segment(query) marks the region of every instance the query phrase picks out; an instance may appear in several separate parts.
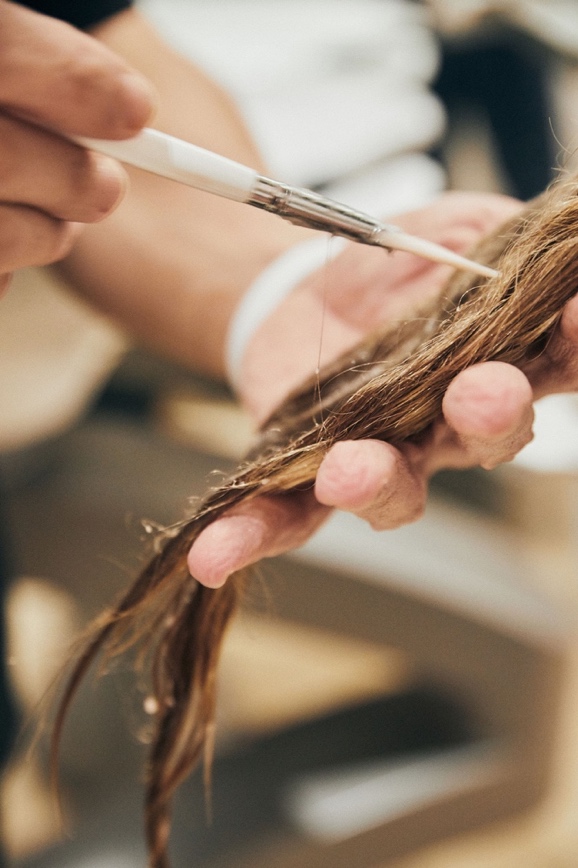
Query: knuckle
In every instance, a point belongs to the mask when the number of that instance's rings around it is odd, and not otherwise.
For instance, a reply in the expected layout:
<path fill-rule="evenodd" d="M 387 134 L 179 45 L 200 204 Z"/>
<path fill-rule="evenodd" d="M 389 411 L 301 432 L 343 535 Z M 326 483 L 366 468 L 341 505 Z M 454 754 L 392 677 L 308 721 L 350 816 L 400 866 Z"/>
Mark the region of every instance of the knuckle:
<path fill-rule="evenodd" d="M 423 516 L 425 509 L 426 493 L 420 489 L 416 489 L 404 496 L 391 496 L 378 508 L 366 513 L 360 517 L 366 518 L 372 529 L 378 531 L 393 530 L 420 520 Z"/>
<path fill-rule="evenodd" d="M 398 529 L 406 525 L 414 523 L 423 517 L 424 511 L 423 503 L 409 508 L 405 507 L 398 509 L 389 509 L 379 516 L 373 516 L 368 519 L 370 525 L 372 529 L 378 532 Z"/>
<path fill-rule="evenodd" d="M 485 454 L 481 454 L 478 462 L 483 469 L 488 470 L 492 470 L 500 465 L 512 461 L 522 449 L 532 441 L 534 437 L 533 431 L 529 428 L 518 432 L 513 436 L 505 440 L 494 449 L 494 454 L 488 454 L 491 450 L 487 449 Z"/>

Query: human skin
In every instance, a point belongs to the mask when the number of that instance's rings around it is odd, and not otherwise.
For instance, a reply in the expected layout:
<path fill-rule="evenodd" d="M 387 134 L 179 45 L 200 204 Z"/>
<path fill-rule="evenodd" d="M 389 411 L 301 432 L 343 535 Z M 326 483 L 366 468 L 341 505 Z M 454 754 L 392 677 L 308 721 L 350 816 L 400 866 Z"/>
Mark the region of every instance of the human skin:
<path fill-rule="evenodd" d="M 132 70 L 128 64 L 95 40 L 61 22 L 41 16 L 3 0 L 0 6 L 0 291 L 6 290 L 13 270 L 28 265 L 43 265 L 60 259 L 68 252 L 79 232 L 77 224 L 98 221 L 108 215 L 120 200 L 126 187 L 126 175 L 118 163 L 75 146 L 67 137 L 75 135 L 85 135 L 123 138 L 134 134 L 146 121 L 153 109 L 153 90 L 144 77 Z"/>
<path fill-rule="evenodd" d="M 96 28 L 91 36 L 0 0 L 0 154 L 9 171 L 0 171 L 0 274 L 3 287 L 16 267 L 60 261 L 59 269 L 71 288 L 127 329 L 138 341 L 192 369 L 223 379 L 225 341 L 231 316 L 247 287 L 274 258 L 311 234 L 265 213 L 131 169 L 69 143 L 68 135 L 120 138 L 132 135 L 147 123 L 267 172 L 233 102 L 199 70 L 172 50 L 134 9 L 118 14 Z M 319 470 L 314 492 L 256 499 L 211 524 L 195 541 L 189 557 L 190 570 L 201 583 L 217 587 L 236 569 L 301 544 L 325 519 L 332 507 L 352 511 L 380 530 L 415 520 L 423 511 L 430 475 L 442 467 L 492 466 L 510 459 L 531 437 L 534 397 L 575 385 L 577 305 L 572 299 L 540 370 L 528 377 L 509 365 L 489 362 L 464 371 L 450 384 L 440 417 L 427 444 L 397 448 L 377 441 L 342 442 L 330 449 Z M 401 252 L 392 255 L 351 243 L 340 256 L 304 281 L 263 324 L 248 345 L 239 374 L 239 397 L 260 423 L 289 390 L 317 366 L 356 342 L 369 329 L 407 313 L 445 281 L 449 270 Z M 417 212 L 400 216 L 395 222 L 409 231 L 464 252 L 520 207 L 508 197 L 452 194 Z"/>

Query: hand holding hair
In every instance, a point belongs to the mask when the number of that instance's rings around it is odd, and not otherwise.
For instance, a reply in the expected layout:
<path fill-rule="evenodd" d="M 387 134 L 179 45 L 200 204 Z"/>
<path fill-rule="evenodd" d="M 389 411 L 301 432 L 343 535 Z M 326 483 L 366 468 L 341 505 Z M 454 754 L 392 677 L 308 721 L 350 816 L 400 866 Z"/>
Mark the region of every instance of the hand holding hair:
<path fill-rule="evenodd" d="M 383 477 L 408 475 L 419 496 L 408 495 L 400 512 L 385 492 L 375 525 L 389 527 L 412 515 L 412 504 L 421 503 L 428 475 L 444 464 L 477 461 L 490 466 L 511 456 L 529 437 L 532 394 L 573 389 L 578 382 L 577 343 L 578 305 L 572 298 L 578 291 L 578 183 L 568 180 L 545 194 L 484 241 L 474 254 L 477 260 L 499 268 L 501 276 L 487 280 L 456 273 L 439 293 L 431 272 L 420 274 L 436 288 L 410 318 L 375 331 L 326 365 L 286 399 L 263 423 L 261 437 L 246 461 L 219 487 L 209 490 L 189 519 L 156 540 L 155 554 L 120 601 L 98 619 L 68 681 L 54 728 L 56 750 L 66 712 L 81 678 L 100 651 L 113 658 L 134 647 L 149 673 L 155 708 L 153 736 L 146 773 L 145 821 L 151 868 L 167 868 L 171 801 L 175 791 L 201 757 L 210 762 L 214 720 L 216 671 L 221 640 L 251 572 L 242 568 L 219 588 L 206 587 L 190 574 L 186 560 L 195 569 L 195 544 L 204 534 L 213 546 L 228 534 L 227 524 L 248 518 L 262 528 L 258 513 L 267 498 L 281 511 L 282 547 L 292 540 L 291 522 L 286 524 L 293 500 L 313 512 L 307 527 L 323 518 L 309 495 L 317 477 L 317 494 L 329 502 L 345 498 L 346 485 L 331 492 L 332 473 L 357 449 L 363 452 L 362 461 L 383 465 Z M 379 497 L 369 472 L 367 490 L 358 487 L 349 507 L 363 515 Z M 475 408 L 474 416 L 462 413 L 467 406 Z"/>
<path fill-rule="evenodd" d="M 315 489 L 279 497 L 272 495 L 241 504 L 207 527 L 194 542 L 188 561 L 192 574 L 204 584 L 215 588 L 237 569 L 302 544 L 329 515 L 328 506 L 354 512 L 379 529 L 393 528 L 420 517 L 426 502 L 428 477 L 441 467 L 490 466 L 509 459 L 531 438 L 532 396 L 528 382 L 518 369 L 508 366 L 483 366 L 459 374 L 447 397 L 433 437 L 419 445 L 360 441 L 339 443 L 330 448 L 317 473 Z M 450 271 L 397 252 L 392 257 L 352 244 L 335 259 L 325 255 L 325 267 L 297 286 L 267 319 L 249 344 L 235 380 L 244 402 L 262 422 L 270 407 L 314 370 L 320 353 L 325 364 L 381 324 L 390 324 L 442 289 Z M 520 210 L 520 202 L 498 195 L 450 193 L 425 208 L 394 218 L 403 226 L 463 252 L 472 248 L 477 241 Z M 299 335 L 299 352 L 295 348 L 295 335 Z M 267 292 L 276 292 L 276 286 L 268 286 Z"/>

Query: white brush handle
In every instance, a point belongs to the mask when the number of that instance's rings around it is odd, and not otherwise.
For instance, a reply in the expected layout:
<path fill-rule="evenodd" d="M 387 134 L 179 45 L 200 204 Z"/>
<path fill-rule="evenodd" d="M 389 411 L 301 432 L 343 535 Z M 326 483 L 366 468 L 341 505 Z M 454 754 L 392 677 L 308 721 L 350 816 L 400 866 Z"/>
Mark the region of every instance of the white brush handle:
<path fill-rule="evenodd" d="M 81 145 L 147 171 L 235 201 L 246 202 L 250 197 L 259 176 L 256 171 L 234 161 L 154 129 L 146 128 L 134 138 L 120 141 L 95 139 L 80 137 L 75 140 Z"/>
<path fill-rule="evenodd" d="M 429 241 L 411 236 L 360 212 L 311 191 L 294 188 L 262 176 L 249 167 L 177 138 L 147 127 L 132 139 L 118 141 L 78 137 L 75 141 L 86 147 L 147 171 L 231 200 L 250 204 L 277 214 L 293 223 L 348 238 L 363 243 L 412 252 L 427 259 L 488 276 L 495 276 L 496 272 Z"/>

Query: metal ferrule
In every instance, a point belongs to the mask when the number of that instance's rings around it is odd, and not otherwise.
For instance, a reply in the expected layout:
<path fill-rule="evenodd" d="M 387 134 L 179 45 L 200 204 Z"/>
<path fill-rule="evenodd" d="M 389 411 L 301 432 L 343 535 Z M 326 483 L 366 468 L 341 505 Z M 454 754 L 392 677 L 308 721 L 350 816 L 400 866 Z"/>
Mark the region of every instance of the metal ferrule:
<path fill-rule="evenodd" d="M 309 190 L 291 187 L 265 177 L 259 176 L 248 203 L 283 217 L 294 224 L 328 232 L 367 244 L 377 243 L 377 235 L 384 228 L 383 224 L 371 217 Z"/>

